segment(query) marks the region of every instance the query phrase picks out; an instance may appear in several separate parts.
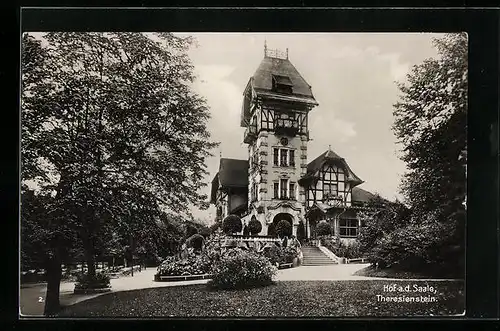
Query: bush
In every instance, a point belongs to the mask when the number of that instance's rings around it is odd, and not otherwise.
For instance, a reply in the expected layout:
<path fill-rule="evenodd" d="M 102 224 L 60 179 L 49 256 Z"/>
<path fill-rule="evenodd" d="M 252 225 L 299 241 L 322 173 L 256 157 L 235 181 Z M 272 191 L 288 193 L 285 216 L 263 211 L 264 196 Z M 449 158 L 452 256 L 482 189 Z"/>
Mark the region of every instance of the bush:
<path fill-rule="evenodd" d="M 317 225 L 316 230 L 317 237 L 318 236 L 328 236 L 332 234 L 332 229 L 331 225 L 327 222 L 321 222 Z"/>
<path fill-rule="evenodd" d="M 211 233 L 212 232 L 210 228 L 206 227 L 204 227 L 200 229 L 199 234 L 203 236 L 205 239 L 209 237 Z"/>
<path fill-rule="evenodd" d="M 286 220 L 280 220 L 277 225 L 276 228 L 276 232 L 279 237 L 291 236 L 292 234 L 292 223 Z"/>
<path fill-rule="evenodd" d="M 201 255 L 189 254 L 186 258 L 182 259 L 173 256 L 168 258 L 158 267 L 156 276 L 175 276 L 196 275 L 205 274 L 210 272 L 211 267 L 212 263 L 206 254 Z"/>
<path fill-rule="evenodd" d="M 333 253 L 339 257 L 342 257 L 350 259 L 355 258 L 359 258 L 363 255 L 360 249 L 360 244 L 356 241 L 350 244 L 345 244 L 336 236 L 321 236 L 319 238 L 321 245 L 327 248 Z"/>
<path fill-rule="evenodd" d="M 198 233 L 198 228 L 192 224 L 191 223 L 187 223 L 186 226 L 186 231 L 185 229 L 186 237 L 188 237 L 188 238 Z"/>
<path fill-rule="evenodd" d="M 297 228 L 297 238 L 301 243 L 305 238 L 306 237 L 305 230 L 305 226 L 303 221 L 300 221 Z"/>
<path fill-rule="evenodd" d="M 201 251 L 205 240 L 203 236 L 199 234 L 194 234 L 186 240 L 186 245 L 188 248 L 192 248 L 196 251 Z"/>
<path fill-rule="evenodd" d="M 251 251 L 245 251 L 237 249 L 232 249 L 225 252 L 220 261 L 214 265 L 212 276 L 209 286 L 219 289 L 241 289 L 265 286 L 272 284 L 277 271 L 276 267 L 272 266 L 270 262 L 265 258 Z"/>
<path fill-rule="evenodd" d="M 267 235 L 272 237 L 276 237 L 276 228 L 274 224 L 275 223 L 270 223 L 272 224 L 269 224 L 268 228 Z"/>
<path fill-rule="evenodd" d="M 243 229 L 243 236 L 248 237 L 250 233 L 250 231 L 248 225 L 245 225 Z"/>
<path fill-rule="evenodd" d="M 93 289 L 106 288 L 110 286 L 110 277 L 105 273 L 98 272 L 100 273 L 96 273 L 94 277 L 92 277 L 87 274 L 77 274 L 75 288 L 78 289 Z"/>
<path fill-rule="evenodd" d="M 283 254 L 282 263 L 293 263 L 294 258 L 298 257 L 298 250 L 294 248 L 290 247 L 288 247 L 283 250 Z"/>
<path fill-rule="evenodd" d="M 235 215 L 229 215 L 224 219 L 223 224 L 223 229 L 224 233 L 229 234 L 230 234 L 243 231 L 242 230 L 242 223 L 241 218 Z"/>
<path fill-rule="evenodd" d="M 258 235 L 262 230 L 262 224 L 254 217 L 253 216 L 249 223 L 249 229 L 251 234 L 254 235 Z"/>
<path fill-rule="evenodd" d="M 264 247 L 262 251 L 262 255 L 269 260 L 272 265 L 274 265 L 282 263 L 284 257 L 283 250 L 279 247 L 274 244 L 270 244 L 269 246 Z"/>

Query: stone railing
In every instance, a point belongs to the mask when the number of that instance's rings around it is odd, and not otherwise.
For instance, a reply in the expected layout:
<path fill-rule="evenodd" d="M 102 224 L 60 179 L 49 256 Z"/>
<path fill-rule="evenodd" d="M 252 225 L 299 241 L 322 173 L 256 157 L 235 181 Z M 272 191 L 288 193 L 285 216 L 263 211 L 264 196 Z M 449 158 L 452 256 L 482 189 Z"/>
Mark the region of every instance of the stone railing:
<path fill-rule="evenodd" d="M 345 259 L 340 257 L 339 257 L 332 252 L 328 249 L 326 247 L 322 246 L 319 244 L 317 247 L 326 255 L 332 260 L 340 264 L 342 264 L 346 263 Z"/>

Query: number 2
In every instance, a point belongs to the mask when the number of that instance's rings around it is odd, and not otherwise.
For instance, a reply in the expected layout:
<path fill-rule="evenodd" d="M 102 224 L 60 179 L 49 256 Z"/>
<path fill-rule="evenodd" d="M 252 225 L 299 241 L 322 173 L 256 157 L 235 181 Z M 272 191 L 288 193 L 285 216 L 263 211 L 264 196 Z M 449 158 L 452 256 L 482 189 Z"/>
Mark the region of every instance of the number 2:
<path fill-rule="evenodd" d="M 38 300 L 39 303 L 43 303 L 44 301 L 43 297 L 39 297 Z"/>

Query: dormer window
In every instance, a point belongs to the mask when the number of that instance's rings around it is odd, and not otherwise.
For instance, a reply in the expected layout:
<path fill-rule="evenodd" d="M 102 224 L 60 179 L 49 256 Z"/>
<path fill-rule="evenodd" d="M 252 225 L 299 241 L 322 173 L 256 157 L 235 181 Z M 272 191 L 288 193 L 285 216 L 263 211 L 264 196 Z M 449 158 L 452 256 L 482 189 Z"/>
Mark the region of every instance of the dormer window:
<path fill-rule="evenodd" d="M 288 76 L 276 75 L 272 75 L 272 77 L 273 91 L 281 93 L 290 94 L 292 94 L 292 87 L 293 85 L 290 78 Z"/>

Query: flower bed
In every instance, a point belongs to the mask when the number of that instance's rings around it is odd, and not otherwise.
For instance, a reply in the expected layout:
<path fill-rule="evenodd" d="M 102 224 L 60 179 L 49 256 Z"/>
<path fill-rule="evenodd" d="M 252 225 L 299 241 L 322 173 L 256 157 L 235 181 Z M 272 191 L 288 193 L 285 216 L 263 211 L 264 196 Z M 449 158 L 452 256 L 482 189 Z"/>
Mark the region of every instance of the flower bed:
<path fill-rule="evenodd" d="M 279 246 L 279 242 L 261 242 L 253 240 L 246 240 L 230 238 L 215 235 L 207 240 L 203 251 L 195 253 L 194 251 L 190 250 L 185 251 L 182 257 L 178 256 L 171 256 L 164 260 L 158 268 L 155 277 L 155 281 L 175 281 L 205 279 L 209 279 L 214 272 L 213 268 L 225 255 L 229 251 L 239 251 L 264 257 L 274 266 L 280 268 L 287 268 L 299 265 L 300 248 L 292 247 L 283 248 Z"/>

